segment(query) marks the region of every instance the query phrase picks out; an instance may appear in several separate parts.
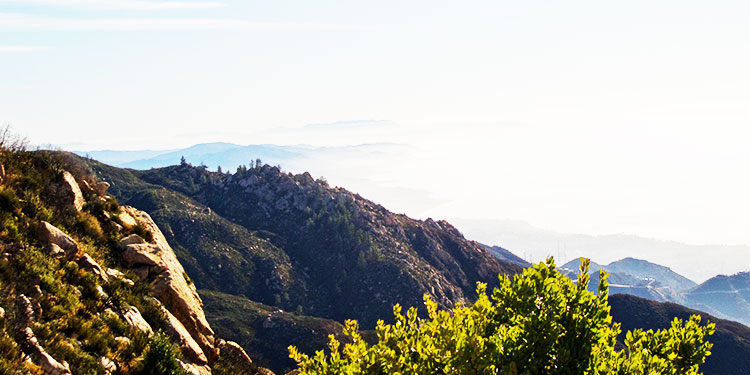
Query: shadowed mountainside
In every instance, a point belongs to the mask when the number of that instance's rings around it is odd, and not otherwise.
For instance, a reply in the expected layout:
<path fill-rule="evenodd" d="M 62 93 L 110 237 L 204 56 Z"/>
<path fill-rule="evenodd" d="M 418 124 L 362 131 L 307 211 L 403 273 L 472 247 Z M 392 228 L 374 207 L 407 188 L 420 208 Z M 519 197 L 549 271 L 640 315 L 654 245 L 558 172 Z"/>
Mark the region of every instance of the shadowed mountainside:
<path fill-rule="evenodd" d="M 378 319 L 391 319 L 393 304 L 422 307 L 422 296 L 429 293 L 442 308 L 451 307 L 456 301 L 475 299 L 476 281 L 486 282 L 492 287 L 498 284 L 497 274 L 514 274 L 522 269 L 517 265 L 496 259 L 478 243 L 467 240 L 447 222 L 430 220 L 420 221 L 390 212 L 383 207 L 341 188 L 332 188 L 322 179 L 314 180 L 308 173 L 293 175 L 267 165 L 239 169 L 233 174 L 213 172 L 186 164 L 144 171 L 125 170 L 86 160 L 96 175 L 111 184 L 110 191 L 122 201 L 150 213 L 172 246 L 190 278 L 207 298 L 208 321 L 220 332 L 230 333 L 258 359 L 280 372 L 291 368 L 286 351 L 277 351 L 292 343 L 301 321 L 314 324 L 325 319 L 341 322 L 348 318 L 358 319 L 364 328 L 372 328 Z M 268 309 L 294 312 L 296 325 L 280 325 L 274 345 L 252 345 L 258 332 L 256 317 Z M 237 310 L 239 305 L 246 310 L 244 319 L 226 319 L 212 312 Z M 335 325 L 324 324 L 312 336 L 324 343 L 327 333 L 336 333 Z"/>
<path fill-rule="evenodd" d="M 637 328 L 644 329 L 661 329 L 669 327 L 673 318 L 686 319 L 695 314 L 701 315 L 703 322 L 710 321 L 716 324 L 716 332 L 707 340 L 714 344 L 706 363 L 700 367 L 705 375 L 719 375 L 726 374 L 745 375 L 750 374 L 750 328 L 739 323 L 719 319 L 705 313 L 672 303 L 661 303 L 629 295 L 610 295 L 609 300 L 613 320 L 621 323 L 623 333 Z M 620 339 L 625 339 L 623 334 Z"/>

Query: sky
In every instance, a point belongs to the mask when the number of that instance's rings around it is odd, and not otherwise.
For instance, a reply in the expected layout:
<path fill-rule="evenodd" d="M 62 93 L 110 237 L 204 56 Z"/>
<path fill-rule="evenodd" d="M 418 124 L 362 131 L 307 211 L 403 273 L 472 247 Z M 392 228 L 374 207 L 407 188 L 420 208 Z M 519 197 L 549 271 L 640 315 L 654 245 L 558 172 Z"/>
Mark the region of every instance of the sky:
<path fill-rule="evenodd" d="M 541 228 L 570 233 L 599 234 L 625 233 L 695 244 L 750 244 L 750 147 L 750 89 L 750 3 L 743 1 L 417 1 L 310 1 L 0 0 L 0 123 L 9 124 L 37 144 L 53 144 L 74 149 L 171 149 L 215 140 L 243 144 L 306 144 L 326 146 L 384 142 L 404 145 L 409 151 L 383 158 L 377 169 L 360 168 L 361 177 L 392 189 L 371 193 L 390 209 L 417 217 L 520 220 Z M 411 192 L 408 199 L 390 199 L 397 192 Z"/>

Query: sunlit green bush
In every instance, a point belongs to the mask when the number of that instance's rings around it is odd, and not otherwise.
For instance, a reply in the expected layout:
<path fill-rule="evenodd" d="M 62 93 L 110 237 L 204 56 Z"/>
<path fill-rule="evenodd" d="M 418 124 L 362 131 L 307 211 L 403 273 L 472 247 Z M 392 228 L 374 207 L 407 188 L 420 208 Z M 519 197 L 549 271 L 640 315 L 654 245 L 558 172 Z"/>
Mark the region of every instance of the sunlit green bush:
<path fill-rule="evenodd" d="M 329 355 L 320 350 L 311 358 L 290 346 L 290 357 L 297 361 L 301 375 L 410 374 L 453 374 L 460 375 L 499 374 L 653 374 L 687 375 L 698 374 L 698 367 L 710 353 L 711 344 L 703 340 L 714 331 L 714 324 L 700 325 L 700 317 L 694 315 L 688 322 L 674 321 L 671 328 L 654 332 L 637 330 L 628 333 L 624 350 L 615 349 L 615 341 L 621 326 L 613 322 L 609 312 L 606 273 L 601 273 L 597 296 L 586 290 L 589 282 L 588 260 L 583 260 L 577 284 L 560 274 L 551 258 L 516 276 L 513 282 L 503 276 L 499 287 L 488 297 L 485 284 L 478 287 L 478 299 L 472 306 L 459 306 L 450 311 L 438 311 L 436 303 L 425 297 L 429 318 L 419 319 L 416 308 L 410 308 L 404 316 L 399 305 L 394 306 L 395 324 L 385 324 L 379 320 L 376 329 L 378 342 L 370 346 L 361 339 L 356 321 L 347 321 L 345 333 L 353 342 L 340 347 L 340 342 L 330 336 Z"/>

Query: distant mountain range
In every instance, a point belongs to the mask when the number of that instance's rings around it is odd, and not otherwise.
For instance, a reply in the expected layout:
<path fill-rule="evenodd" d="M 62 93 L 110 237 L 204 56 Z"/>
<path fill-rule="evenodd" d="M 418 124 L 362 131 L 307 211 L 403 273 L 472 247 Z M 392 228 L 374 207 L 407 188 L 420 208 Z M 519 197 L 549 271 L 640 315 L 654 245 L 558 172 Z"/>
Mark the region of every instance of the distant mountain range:
<path fill-rule="evenodd" d="M 677 292 L 681 292 L 689 290 L 697 285 L 695 282 L 673 271 L 669 268 L 643 260 L 636 259 L 628 257 L 608 264 L 609 265 L 602 265 L 592 262 L 589 271 L 592 272 L 597 272 L 601 269 L 613 275 L 626 275 L 636 280 L 654 281 L 659 283 L 662 286 L 668 287 Z M 580 265 L 580 259 L 575 259 L 561 266 L 564 268 L 577 271 Z"/>
<path fill-rule="evenodd" d="M 750 273 L 744 272 L 729 276 L 721 275 L 716 276 L 698 285 L 694 282 L 666 267 L 642 260 L 631 258 L 626 258 L 606 265 L 602 265 L 592 262 L 588 270 L 591 275 L 590 291 L 595 291 L 598 284 L 598 273 L 600 269 L 610 273 L 608 278 L 610 294 L 626 294 L 640 297 L 659 302 L 671 302 L 690 307 L 716 316 L 750 325 Z M 580 259 L 574 259 L 561 267 L 571 279 L 575 280 L 580 264 Z M 505 259 L 506 255 L 499 259 Z"/>
<path fill-rule="evenodd" d="M 77 155 L 91 158 L 116 167 L 141 170 L 164 167 L 177 164 L 184 157 L 186 162 L 196 165 L 203 165 L 212 170 L 222 167 L 226 171 L 234 172 L 239 165 L 249 165 L 259 159 L 265 164 L 273 165 L 282 164 L 285 169 L 299 171 L 309 170 L 317 161 L 345 157 L 363 157 L 369 153 L 386 152 L 397 152 L 402 146 L 388 143 L 368 144 L 334 147 L 318 147 L 306 145 L 274 145 L 270 144 L 250 145 L 242 145 L 220 142 L 193 145 L 186 148 L 170 150 L 119 151 L 111 150 L 89 151 L 73 151 Z"/>
<path fill-rule="evenodd" d="M 245 346 L 256 362 L 284 373 L 291 365 L 284 348 L 291 344 L 311 349 L 322 344 L 328 334 L 340 334 L 344 318 L 357 318 L 365 328 L 372 327 L 376 318 L 388 318 L 393 303 L 420 307 L 422 293 L 433 295 L 443 308 L 456 301 L 472 299 L 475 281 L 497 284 L 497 274 L 513 275 L 527 265 L 523 259 L 504 247 L 482 245 L 464 238 L 458 230 L 445 221 L 417 220 L 397 214 L 344 189 L 330 187 L 324 179 L 315 179 L 306 173 L 294 175 L 268 165 L 245 165 L 233 174 L 212 172 L 206 167 L 185 164 L 141 171 L 111 167 L 92 160 L 85 160 L 95 175 L 111 184 L 109 191 L 121 201 L 148 212 L 164 233 L 190 278 L 204 298 L 206 317 L 218 333 Z M 694 283 L 665 267 L 634 259 L 626 259 L 603 266 L 592 266 L 612 270 L 613 293 L 637 290 L 656 291 L 690 288 Z M 611 297 L 614 320 L 638 327 L 666 327 L 672 317 L 689 315 L 692 311 L 682 306 L 659 303 L 620 294 Z M 746 374 L 743 363 L 726 359 L 750 354 L 746 340 L 750 340 L 747 327 L 711 317 L 721 327 L 714 358 L 704 371 L 708 375 L 729 373 Z M 662 292 L 655 299 L 666 301 L 678 298 Z M 739 289 L 741 284 L 724 283 Z"/>
<path fill-rule="evenodd" d="M 724 319 L 728 319 L 750 325 L 750 273 L 743 272 L 728 276 L 724 275 L 715 276 L 699 285 L 667 267 L 643 260 L 629 257 L 603 265 L 592 261 L 589 266 L 590 281 L 589 291 L 596 292 L 599 280 L 599 269 L 608 273 L 609 291 L 611 295 L 622 294 L 635 296 L 659 302 L 671 302 L 690 307 Z M 527 267 L 531 264 L 504 247 L 483 245 L 491 254 L 501 260 Z M 571 280 L 576 280 L 580 265 L 580 258 L 576 258 L 559 267 Z"/>
<path fill-rule="evenodd" d="M 706 281 L 700 285 L 690 290 L 686 295 L 686 305 L 723 317 L 738 321 L 750 326 L 750 273 L 746 272 L 742 272 L 731 276 L 719 275 L 714 277 Z"/>
<path fill-rule="evenodd" d="M 513 251 L 524 259 L 538 261 L 552 255 L 560 264 L 582 257 L 587 257 L 600 263 L 612 262 L 627 257 L 646 260 L 656 264 L 668 265 L 672 270 L 696 282 L 702 282 L 718 274 L 731 274 L 750 269 L 750 246 L 708 245 L 693 245 L 670 241 L 665 241 L 624 234 L 602 235 L 569 234 L 538 228 L 522 221 L 506 220 L 487 220 L 452 218 L 448 220 L 463 232 L 466 237 L 487 244 L 499 245 Z"/>

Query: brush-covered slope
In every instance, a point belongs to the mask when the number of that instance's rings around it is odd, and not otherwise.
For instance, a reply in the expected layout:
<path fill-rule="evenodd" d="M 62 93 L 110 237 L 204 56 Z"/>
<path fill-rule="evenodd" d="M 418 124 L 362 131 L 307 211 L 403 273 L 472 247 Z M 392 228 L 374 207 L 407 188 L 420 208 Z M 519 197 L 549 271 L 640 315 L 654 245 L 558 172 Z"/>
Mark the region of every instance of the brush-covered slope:
<path fill-rule="evenodd" d="M 238 293 L 253 300 L 292 310 L 303 310 L 305 314 L 342 321 L 348 318 L 358 319 L 365 327 L 373 325 L 378 318 L 390 316 L 392 304 L 421 305 L 423 293 L 431 294 L 444 308 L 464 298 L 472 298 L 476 281 L 482 281 L 497 285 L 497 275 L 518 272 L 519 266 L 497 260 L 476 242 L 468 241 L 447 222 L 430 220 L 420 221 L 392 213 L 380 206 L 342 188 L 330 188 L 324 180 L 315 180 L 308 174 L 291 175 L 268 165 L 239 169 L 235 174 L 222 174 L 186 164 L 144 171 L 123 170 L 92 162 L 92 167 L 101 178 L 112 183 L 112 191 L 130 204 L 150 212 L 171 238 L 175 247 L 187 249 L 197 261 L 206 251 L 214 256 L 235 259 L 230 252 L 238 247 L 225 243 L 226 248 L 214 251 L 210 246 L 197 245 L 187 237 L 194 230 L 185 230 L 185 237 L 174 229 L 212 220 L 198 215 L 218 216 L 212 223 L 221 222 L 239 238 L 260 244 L 245 249 L 258 258 L 260 252 L 274 253 L 266 262 L 281 274 L 276 279 L 266 276 L 261 285 L 280 285 L 272 298 L 251 293 Z M 185 204 L 197 207 L 195 216 L 183 217 Z M 227 241 L 225 236 L 215 237 L 202 233 L 208 241 Z M 263 262 L 247 262 L 260 270 Z M 224 287 L 216 289 L 226 293 L 239 294 Z M 224 275 L 238 272 L 222 268 Z M 196 279 L 201 287 L 209 286 Z M 172 198 L 183 203 L 168 202 Z M 248 272 L 244 265 L 241 272 Z"/>
<path fill-rule="evenodd" d="M 205 317 L 200 298 L 159 229 L 146 213 L 127 206 L 120 206 L 115 198 L 106 194 L 108 184 L 97 181 L 79 160 L 60 153 L 32 152 L 0 147 L 0 373 L 89 374 L 119 374 L 144 373 L 153 368 L 184 370 L 194 374 L 251 374 L 257 370 L 241 349 L 216 337 Z"/>
<path fill-rule="evenodd" d="M 297 314 L 267 305 L 255 302 L 245 298 L 208 290 L 200 290 L 200 294 L 204 301 L 206 313 L 209 320 L 215 328 L 218 335 L 237 342 L 245 348 L 257 364 L 273 369 L 280 373 L 285 373 L 294 369 L 297 365 L 288 357 L 288 346 L 292 344 L 308 354 L 327 347 L 328 335 L 333 334 L 339 339 L 346 341 L 346 336 L 343 335 L 343 325 L 336 321 Z"/>
<path fill-rule="evenodd" d="M 716 324 L 716 332 L 707 339 L 714 344 L 711 354 L 700 368 L 705 375 L 722 375 L 726 374 L 741 375 L 750 374 L 750 328 L 741 324 L 731 321 L 719 319 L 705 313 L 687 308 L 673 303 L 661 303 L 629 295 L 610 295 L 609 300 L 613 320 L 622 324 L 622 331 L 626 332 L 637 328 L 642 329 L 661 329 L 669 327 L 673 318 L 686 319 L 695 314 L 701 315 L 704 322 L 708 320 Z M 624 335 L 620 340 L 624 339 Z"/>

